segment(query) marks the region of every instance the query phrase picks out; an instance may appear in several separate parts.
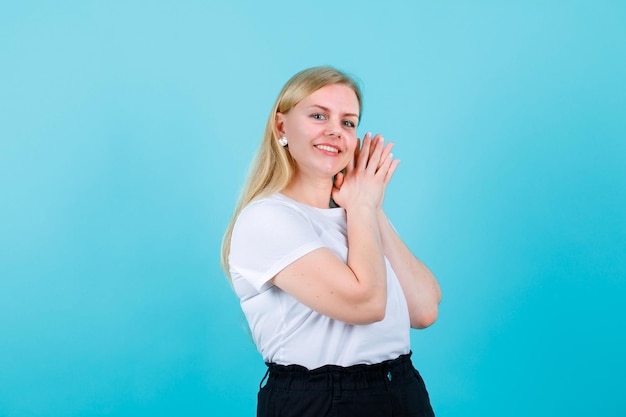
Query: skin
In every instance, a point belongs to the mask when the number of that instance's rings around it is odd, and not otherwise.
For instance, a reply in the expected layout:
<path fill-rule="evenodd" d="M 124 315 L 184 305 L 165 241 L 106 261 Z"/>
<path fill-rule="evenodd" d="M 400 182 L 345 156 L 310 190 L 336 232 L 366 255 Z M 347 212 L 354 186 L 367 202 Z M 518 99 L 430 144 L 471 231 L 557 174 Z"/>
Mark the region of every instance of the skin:
<path fill-rule="evenodd" d="M 342 84 L 333 84 L 319 89 L 301 101 L 286 114 L 276 113 L 276 133 L 289 139 L 288 151 L 297 164 L 292 182 L 281 192 L 290 198 L 315 207 L 328 208 L 331 195 L 335 202 L 345 209 L 347 218 L 348 258 L 346 264 L 327 248 L 321 248 L 313 251 L 290 264 L 273 278 L 273 283 L 315 311 L 350 324 L 367 324 L 382 320 L 385 314 L 387 295 L 385 255 L 396 273 L 406 298 L 412 327 L 421 328 L 429 326 L 436 320 L 441 292 L 435 277 L 409 250 L 391 226 L 382 208 L 385 189 L 398 165 L 391 152 L 393 143 L 385 144 L 381 135 L 366 134 L 361 145 L 356 135 L 359 113 L 359 105 L 354 90 Z M 345 175 L 339 172 L 345 168 Z"/>

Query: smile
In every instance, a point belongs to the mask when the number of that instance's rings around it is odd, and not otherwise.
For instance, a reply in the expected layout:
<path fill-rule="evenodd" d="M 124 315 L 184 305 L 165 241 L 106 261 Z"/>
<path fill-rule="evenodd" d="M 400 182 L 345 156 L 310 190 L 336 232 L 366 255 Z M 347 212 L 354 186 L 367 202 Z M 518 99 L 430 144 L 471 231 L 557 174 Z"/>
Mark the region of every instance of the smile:
<path fill-rule="evenodd" d="M 316 148 L 322 150 L 335 153 L 339 153 L 339 149 L 337 149 L 337 148 L 325 145 L 315 145 Z"/>

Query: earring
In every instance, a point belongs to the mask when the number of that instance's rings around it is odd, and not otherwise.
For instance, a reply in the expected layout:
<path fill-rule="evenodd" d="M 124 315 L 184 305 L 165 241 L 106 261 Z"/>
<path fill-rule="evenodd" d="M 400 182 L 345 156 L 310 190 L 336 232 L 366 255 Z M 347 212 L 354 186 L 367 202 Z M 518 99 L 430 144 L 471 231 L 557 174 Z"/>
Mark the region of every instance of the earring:
<path fill-rule="evenodd" d="M 279 137 L 278 141 L 281 146 L 286 147 L 288 143 L 288 141 L 286 137 L 284 136 L 280 138 Z"/>

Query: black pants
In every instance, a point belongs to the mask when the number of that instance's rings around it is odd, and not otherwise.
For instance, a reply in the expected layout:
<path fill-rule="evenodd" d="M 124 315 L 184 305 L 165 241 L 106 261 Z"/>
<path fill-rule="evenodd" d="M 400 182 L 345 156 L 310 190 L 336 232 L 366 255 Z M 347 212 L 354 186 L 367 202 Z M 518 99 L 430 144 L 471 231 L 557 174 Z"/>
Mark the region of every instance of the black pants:
<path fill-rule="evenodd" d="M 267 384 L 260 389 L 258 396 L 257 417 L 349 417 L 353 416 L 357 417 L 433 417 L 434 415 L 423 380 L 410 361 L 410 353 L 392 360 L 373 365 L 358 365 L 347 367 L 328 365 L 310 371 L 300 365 L 284 365 L 268 364 Z"/>

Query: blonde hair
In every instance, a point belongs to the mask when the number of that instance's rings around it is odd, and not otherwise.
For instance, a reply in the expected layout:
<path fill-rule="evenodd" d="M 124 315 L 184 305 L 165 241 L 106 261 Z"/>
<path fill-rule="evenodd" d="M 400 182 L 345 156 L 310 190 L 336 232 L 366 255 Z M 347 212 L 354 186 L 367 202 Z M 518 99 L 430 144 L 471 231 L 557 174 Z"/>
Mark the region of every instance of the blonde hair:
<path fill-rule="evenodd" d="M 348 86 L 355 92 L 359 105 L 360 113 L 362 109 L 362 99 L 360 87 L 352 77 L 332 67 L 325 66 L 306 69 L 293 76 L 285 85 L 281 91 L 270 113 L 262 140 L 249 172 L 231 220 L 223 237 L 221 255 L 221 263 L 226 275 L 230 278 L 228 259 L 230 251 L 230 242 L 235 222 L 242 209 L 254 200 L 271 195 L 284 189 L 290 182 L 295 169 L 295 164 L 288 151 L 278 143 L 278 135 L 276 129 L 276 116 L 278 112 L 286 114 L 299 102 L 317 90 L 328 85 L 341 84 Z"/>

